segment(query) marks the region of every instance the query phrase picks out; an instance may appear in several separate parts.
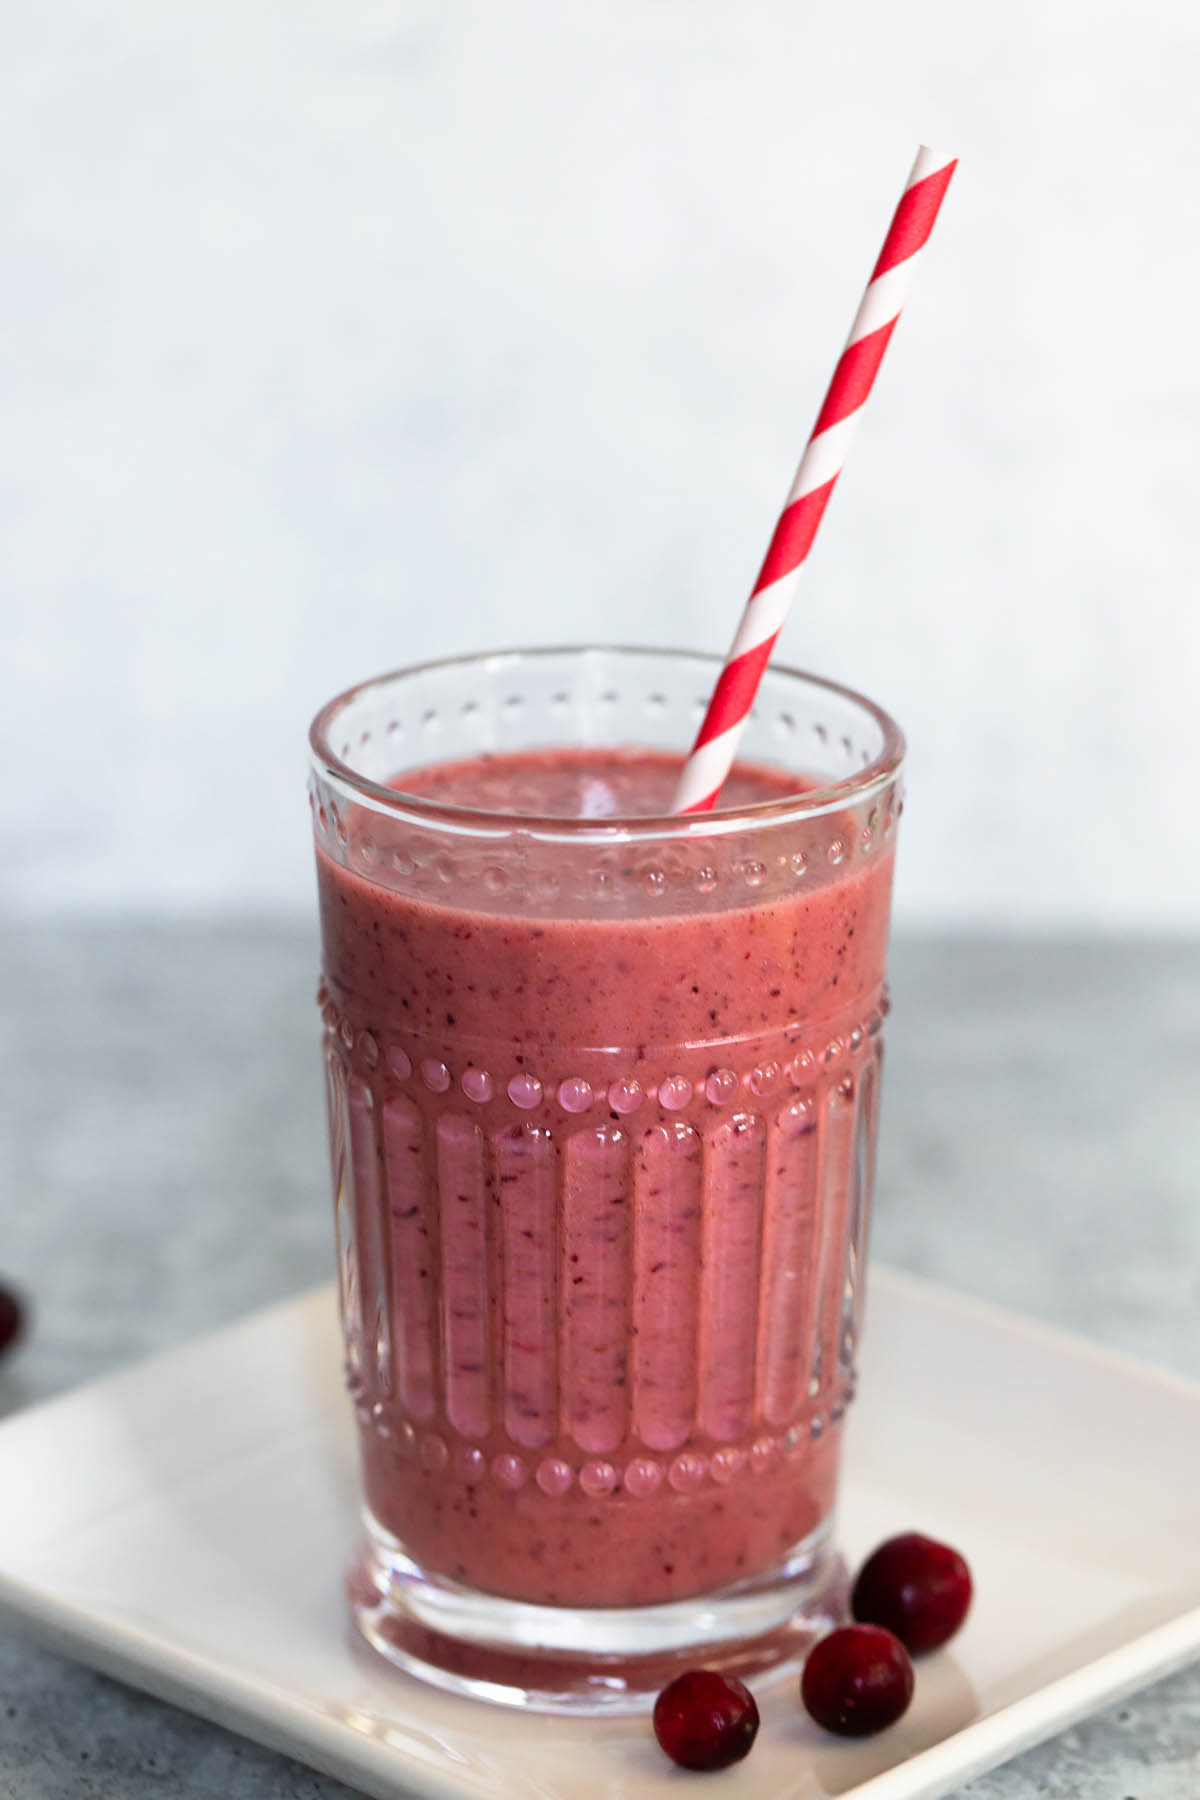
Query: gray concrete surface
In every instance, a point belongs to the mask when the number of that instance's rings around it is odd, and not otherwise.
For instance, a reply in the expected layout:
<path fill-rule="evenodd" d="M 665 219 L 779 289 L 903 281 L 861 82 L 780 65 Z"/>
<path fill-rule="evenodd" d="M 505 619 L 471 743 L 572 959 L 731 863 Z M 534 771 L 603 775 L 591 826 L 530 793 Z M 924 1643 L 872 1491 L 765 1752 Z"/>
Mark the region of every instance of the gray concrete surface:
<path fill-rule="evenodd" d="M 27 1288 L 36 1309 L 28 1344 L 0 1366 L 0 1413 L 31 1402 L 324 1278 L 331 1265 L 315 1040 L 315 943 L 302 929 L 269 925 L 169 927 L 127 925 L 0 930 L 0 1158 L 0 1275 Z M 1128 1352 L 1200 1375 L 1200 945 L 967 941 L 897 946 L 875 1251 L 894 1263 L 1062 1324 Z M 348 1790 L 278 1756 L 54 1656 L 0 1627 L 0 1794 L 7 1800 L 133 1800 L 170 1793 L 184 1800 L 332 1800 Z M 960 1800 L 1195 1800 L 1200 1793 L 1200 1666 L 1195 1665 L 961 1789 Z"/>

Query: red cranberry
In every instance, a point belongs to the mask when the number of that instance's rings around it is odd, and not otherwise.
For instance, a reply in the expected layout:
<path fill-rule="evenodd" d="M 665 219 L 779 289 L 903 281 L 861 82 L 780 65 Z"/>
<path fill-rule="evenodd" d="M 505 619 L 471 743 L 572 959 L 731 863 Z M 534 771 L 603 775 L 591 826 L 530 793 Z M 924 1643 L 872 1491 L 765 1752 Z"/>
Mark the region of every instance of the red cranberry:
<path fill-rule="evenodd" d="M 17 1296 L 8 1289 L 0 1287 L 0 1354 L 8 1349 L 22 1333 L 24 1325 L 23 1309 Z"/>
<path fill-rule="evenodd" d="M 914 1679 L 911 1663 L 904 1647 L 892 1633 L 872 1625 L 854 1625 L 838 1628 L 819 1641 L 808 1655 L 802 1674 L 801 1693 L 807 1712 L 826 1730 L 848 1737 L 864 1737 L 885 1729 L 901 1717 L 911 1701 Z"/>
<path fill-rule="evenodd" d="M 689 1670 L 672 1680 L 657 1697 L 653 1712 L 654 1731 L 661 1748 L 677 1764 L 691 1770 L 714 1770 L 724 1768 L 744 1758 L 752 1746 L 759 1728 L 759 1714 L 754 1698 L 742 1682 L 712 1670 Z"/>
<path fill-rule="evenodd" d="M 912 1655 L 930 1652 L 947 1642 L 962 1625 L 972 1600 L 972 1581 L 967 1562 L 953 1548 L 915 1532 L 897 1536 L 880 1545 L 863 1565 L 852 1591 L 851 1610 L 855 1620 L 884 1627 L 900 1639 Z"/>

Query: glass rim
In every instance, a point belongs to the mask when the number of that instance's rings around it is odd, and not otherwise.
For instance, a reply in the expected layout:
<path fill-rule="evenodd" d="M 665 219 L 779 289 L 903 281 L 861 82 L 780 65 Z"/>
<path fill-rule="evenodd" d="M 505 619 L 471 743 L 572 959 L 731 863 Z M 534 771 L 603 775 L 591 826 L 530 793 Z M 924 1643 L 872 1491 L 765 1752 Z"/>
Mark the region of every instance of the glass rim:
<path fill-rule="evenodd" d="M 725 659 L 712 653 L 663 646 L 583 643 L 472 652 L 405 665 L 355 684 L 329 699 L 314 716 L 308 734 L 312 756 L 321 773 L 379 811 L 461 832 L 518 832 L 580 843 L 611 841 L 613 837 L 694 837 L 780 824 L 827 814 L 858 803 L 892 783 L 902 770 L 906 747 L 900 726 L 881 706 L 849 686 L 786 664 L 769 664 L 768 672 L 845 699 L 863 709 L 879 727 L 883 738 L 879 753 L 860 770 L 793 795 L 700 813 L 618 814 L 598 819 L 504 811 L 493 808 L 462 806 L 413 794 L 365 776 L 332 749 L 332 726 L 347 707 L 370 691 L 433 672 L 565 656 L 606 655 L 622 658 L 662 658 L 699 663 L 712 670 L 714 684 Z"/>

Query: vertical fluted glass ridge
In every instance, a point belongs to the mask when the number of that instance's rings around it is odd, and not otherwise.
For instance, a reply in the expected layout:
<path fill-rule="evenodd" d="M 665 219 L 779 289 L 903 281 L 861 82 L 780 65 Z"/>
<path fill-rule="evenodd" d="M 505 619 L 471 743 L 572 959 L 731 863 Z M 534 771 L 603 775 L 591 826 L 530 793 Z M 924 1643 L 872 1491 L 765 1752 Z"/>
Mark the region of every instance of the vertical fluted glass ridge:
<path fill-rule="evenodd" d="M 496 1448 L 598 1457 L 746 1443 L 757 1433 L 835 1417 L 851 1393 L 862 1318 L 882 1047 L 876 1032 L 832 1070 L 720 1110 L 699 1100 L 675 1112 L 645 1097 L 637 1116 L 578 1116 L 547 1101 L 529 1111 L 500 1094 L 487 1106 L 468 1106 L 459 1087 L 439 1092 L 418 1079 L 401 1080 L 376 1056 L 367 1067 L 335 1029 L 325 1044 L 331 1159 L 348 1376 L 360 1408 Z"/>

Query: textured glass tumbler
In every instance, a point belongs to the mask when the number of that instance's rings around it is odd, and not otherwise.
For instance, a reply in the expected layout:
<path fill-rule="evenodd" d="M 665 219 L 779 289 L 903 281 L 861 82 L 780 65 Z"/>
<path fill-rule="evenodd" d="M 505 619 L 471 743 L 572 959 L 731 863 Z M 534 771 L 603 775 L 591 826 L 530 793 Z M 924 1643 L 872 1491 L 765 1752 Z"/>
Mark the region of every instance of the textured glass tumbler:
<path fill-rule="evenodd" d="M 392 1662 L 455 1690 L 552 1709 L 636 1709 L 678 1668 L 700 1662 L 744 1672 L 796 1661 L 839 1603 L 842 1572 L 831 1539 L 842 1418 L 853 1391 L 876 1136 L 887 934 L 903 743 L 892 720 L 857 694 L 787 669 L 768 669 L 743 744 L 742 759 L 796 776 L 795 795 L 687 819 L 547 818 L 479 811 L 406 795 L 394 778 L 423 765 L 536 748 L 643 748 L 680 753 L 690 742 L 719 664 L 696 654 L 594 648 L 475 656 L 398 672 L 339 696 L 314 721 L 311 789 L 323 934 L 322 1006 L 345 1366 L 360 1433 L 365 1525 L 349 1593 L 358 1628 Z"/>

